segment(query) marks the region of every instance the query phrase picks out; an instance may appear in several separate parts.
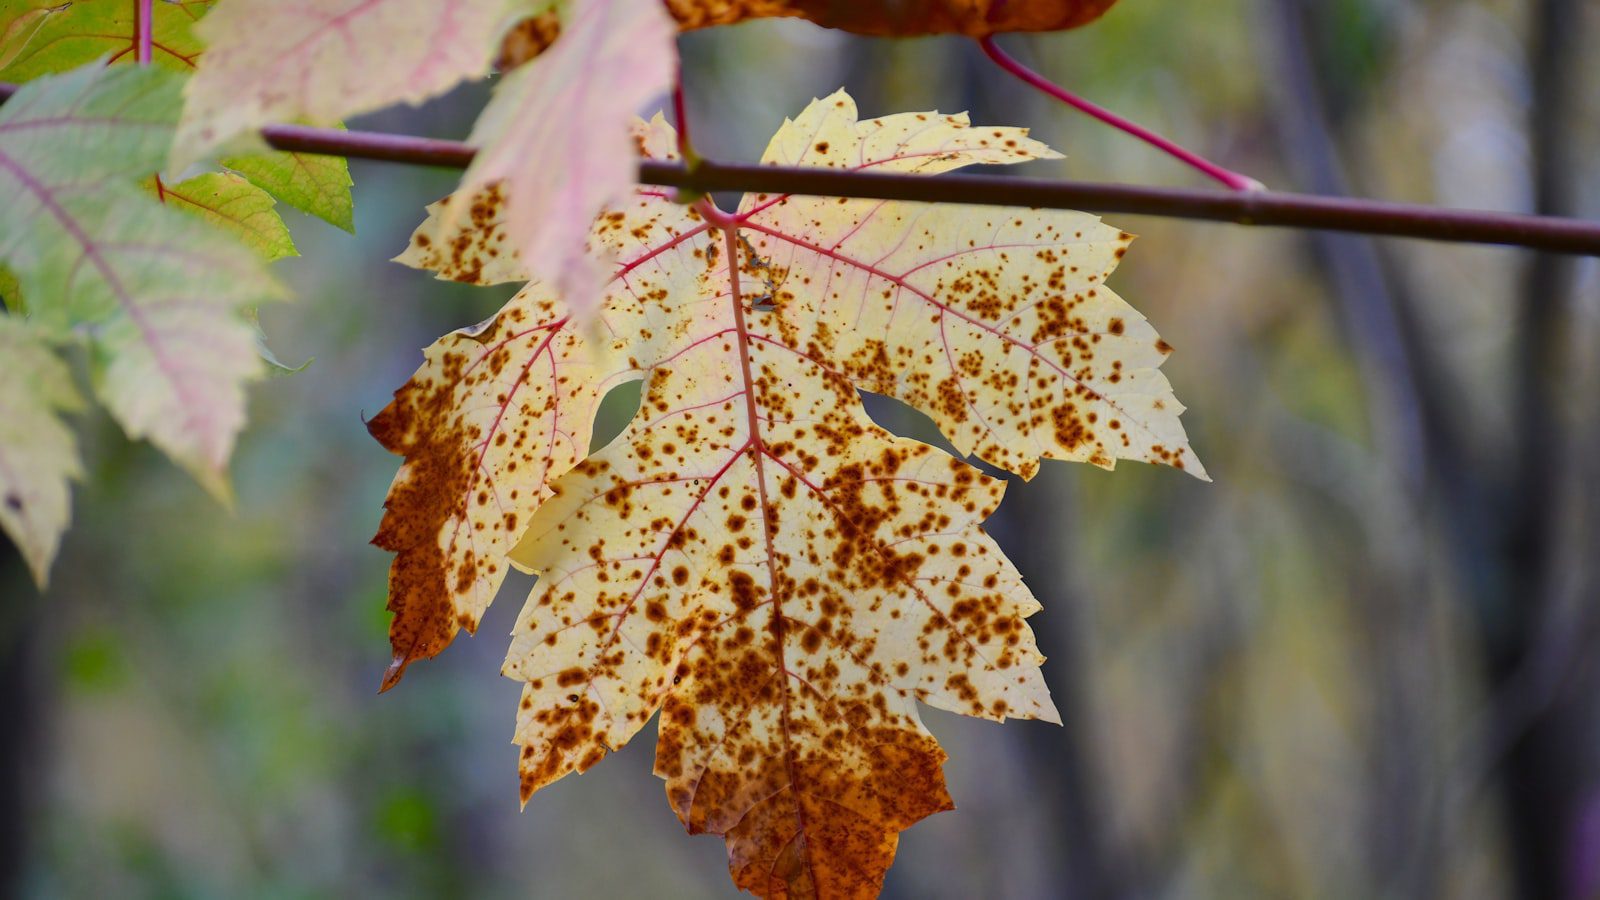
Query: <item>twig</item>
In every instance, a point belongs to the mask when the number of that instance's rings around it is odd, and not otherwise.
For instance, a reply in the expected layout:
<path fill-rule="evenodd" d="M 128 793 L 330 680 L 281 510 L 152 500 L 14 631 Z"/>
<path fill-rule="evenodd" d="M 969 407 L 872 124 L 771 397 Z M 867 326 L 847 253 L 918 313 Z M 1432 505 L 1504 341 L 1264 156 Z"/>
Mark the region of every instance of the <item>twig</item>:
<path fill-rule="evenodd" d="M 1600 256 L 1600 222 L 1465 210 L 1279 192 L 1226 192 L 974 175 L 917 176 L 827 169 L 726 164 L 704 161 L 692 171 L 676 165 L 645 162 L 640 167 L 641 182 L 701 191 L 739 191 L 1039 208 L 1073 209 L 1225 222 L 1244 225 L 1292 227 L 1463 242 L 1535 247 L 1551 251 Z"/>
<path fill-rule="evenodd" d="M 1002 50 L 991 35 L 980 39 L 979 43 L 986 55 L 1006 72 L 1044 93 L 1097 119 L 1137 138 L 1174 157 L 1227 187 L 1239 191 L 1263 190 L 1261 183 L 1250 177 L 1234 172 L 1212 162 L 1160 135 L 1084 98 L 1075 95 L 1036 72 Z"/>
<path fill-rule="evenodd" d="M 137 0 L 136 8 L 135 41 L 136 62 L 141 65 L 147 65 L 153 61 L 153 0 Z"/>
<path fill-rule="evenodd" d="M 672 100 L 674 120 L 677 132 L 679 155 L 686 163 L 691 164 L 698 158 L 693 149 L 690 130 L 690 125 L 687 115 L 687 104 L 684 87 L 682 67 L 681 63 L 675 74 L 672 93 Z"/>
<path fill-rule="evenodd" d="M 647 162 L 640 164 L 641 183 L 700 191 L 738 191 L 1090 211 L 1382 235 L 1442 241 L 1530 247 L 1552 252 L 1600 256 L 1600 221 L 1447 208 L 1269 191 L 1222 192 L 1113 184 L 970 175 L 925 176 L 811 168 L 731 164 L 703 161 L 691 171 L 682 165 Z M 463 169 L 473 158 L 474 148 L 460 142 L 406 135 L 275 124 L 261 129 L 265 143 L 279 150 Z M 16 86 L 0 84 L 0 101 L 14 93 Z"/>

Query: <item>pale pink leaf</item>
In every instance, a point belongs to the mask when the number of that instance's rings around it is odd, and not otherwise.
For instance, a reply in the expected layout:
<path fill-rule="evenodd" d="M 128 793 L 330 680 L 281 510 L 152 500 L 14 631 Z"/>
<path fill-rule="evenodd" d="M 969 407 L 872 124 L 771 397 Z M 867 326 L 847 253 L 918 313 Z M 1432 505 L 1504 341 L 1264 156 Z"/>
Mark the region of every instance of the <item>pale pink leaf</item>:
<path fill-rule="evenodd" d="M 449 244 L 460 230 L 473 228 L 472 204 L 477 193 L 496 184 L 506 193 L 505 222 L 509 240 L 527 271 L 552 285 L 580 318 L 592 318 L 598 307 L 607 264 L 584 253 L 592 221 L 608 204 L 621 199 L 636 181 L 638 150 L 629 128 L 640 107 L 669 88 L 676 64 L 675 25 L 660 3 L 633 0 L 592 0 L 572 6 L 560 37 L 548 51 L 506 76 L 475 126 L 470 141 L 480 150 L 443 214 L 440 243 Z"/>
<path fill-rule="evenodd" d="M 173 168 L 181 168 L 234 137 L 270 123 L 303 120 L 323 125 L 400 102 L 417 103 L 487 73 L 511 5 L 510 0 L 227 0 L 218 4 L 197 28 L 208 47 L 186 91 L 187 101 L 174 150 Z"/>

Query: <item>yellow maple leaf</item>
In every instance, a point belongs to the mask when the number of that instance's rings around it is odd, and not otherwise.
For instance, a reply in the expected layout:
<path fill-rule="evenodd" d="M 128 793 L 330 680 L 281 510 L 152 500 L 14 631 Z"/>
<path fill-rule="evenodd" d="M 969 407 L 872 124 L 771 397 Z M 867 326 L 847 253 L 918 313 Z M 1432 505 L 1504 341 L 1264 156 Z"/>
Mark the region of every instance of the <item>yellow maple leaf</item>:
<path fill-rule="evenodd" d="M 368 423 L 369 430 L 385 447 L 406 457 L 386 500 L 387 512 L 374 543 L 397 554 L 390 576 L 391 641 L 396 657 L 383 682 L 386 689 L 398 681 L 411 660 L 433 656 L 448 644 L 461 626 L 473 631 L 506 576 L 505 554 L 521 534 L 529 512 L 548 495 L 548 483 L 587 454 L 596 409 L 616 372 L 608 371 L 606 350 L 565 327 L 571 315 L 539 285 L 529 285 L 489 322 L 445 336 L 427 350 L 427 362 L 384 410 Z"/>
<path fill-rule="evenodd" d="M 1055 718 L 1027 617 L 1040 606 L 980 524 L 998 507 L 1004 484 L 939 450 L 883 431 L 864 414 L 857 388 L 889 392 L 929 411 L 960 447 L 1028 475 L 1044 456 L 1110 463 L 1120 457 L 1171 463 L 1202 475 L 1176 419 L 1181 408 L 1156 368 L 1168 351 L 1141 317 L 1102 285 L 1128 237 L 1086 215 L 794 197 L 748 197 L 736 216 L 641 188 L 629 203 L 602 216 L 589 236 L 592 254 L 618 260 L 591 338 L 579 338 L 553 299 L 535 319 L 587 347 L 592 390 L 643 378 L 641 409 L 623 435 L 589 458 L 541 462 L 539 490 L 524 488 L 515 511 L 525 526 L 510 561 L 541 576 L 518 620 L 503 673 L 525 683 L 517 724 L 523 799 L 561 776 L 593 766 L 662 711 L 656 765 L 674 809 L 689 830 L 724 835 L 736 884 L 768 897 L 871 895 L 880 886 L 902 829 L 951 805 L 940 770 L 945 755 L 919 720 L 919 702 L 983 718 Z M 1008 163 L 1054 155 L 1017 129 L 973 128 L 964 117 L 923 113 L 857 122 L 853 103 L 842 93 L 813 104 L 775 136 L 767 161 L 932 173 L 973 163 Z M 567 401 L 512 401 L 506 376 L 465 393 L 446 391 L 408 433 L 439 442 L 456 480 L 417 516 L 419 545 L 446 579 L 454 570 L 441 522 L 471 522 L 487 429 L 431 426 L 489 415 L 535 431 Z M 473 229 L 439 242 L 438 206 L 401 260 L 478 283 L 520 274 L 502 239 L 503 213 L 492 190 L 474 199 Z M 498 321 L 478 348 L 454 358 L 436 348 L 418 380 L 458 377 L 507 327 Z M 674 159 L 674 133 L 660 118 L 638 126 L 638 145 L 649 158 Z M 460 612 L 459 601 L 446 599 L 421 622 Z M 512 528 L 490 529 L 493 548 L 510 545 Z M 413 519 L 391 495 L 391 518 Z M 593 393 L 576 403 L 592 419 Z"/>
<path fill-rule="evenodd" d="M 784 342 L 839 370 L 863 389 L 897 397 L 930 415 L 959 450 L 1031 478 L 1040 458 L 1086 461 L 1109 468 L 1120 458 L 1168 464 L 1206 478 L 1178 420 L 1183 408 L 1158 368 L 1171 349 L 1139 313 L 1103 284 L 1133 238 L 1086 213 L 751 194 L 740 206 L 741 229 L 767 265 L 765 276 L 776 299 Z M 965 115 L 903 114 L 859 122 L 854 102 L 842 92 L 814 104 L 778 131 L 761 161 L 776 165 L 825 166 L 865 171 L 934 174 L 973 164 L 1005 164 L 1060 156 L 1018 128 L 973 127 Z"/>

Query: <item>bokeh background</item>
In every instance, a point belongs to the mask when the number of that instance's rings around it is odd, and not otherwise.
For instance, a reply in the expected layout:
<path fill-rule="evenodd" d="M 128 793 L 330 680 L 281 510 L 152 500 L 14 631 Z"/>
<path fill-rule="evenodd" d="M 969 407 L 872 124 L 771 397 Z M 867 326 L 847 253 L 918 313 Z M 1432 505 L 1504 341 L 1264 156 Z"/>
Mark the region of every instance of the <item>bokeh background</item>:
<path fill-rule="evenodd" d="M 1058 463 L 1013 488 L 990 527 L 1046 606 L 1034 621 L 1065 726 L 977 723 L 928 709 L 959 807 L 906 832 L 884 895 L 899 898 L 1597 897 L 1600 881 L 1600 264 L 1515 252 L 1112 216 L 1142 237 L 1112 282 L 1177 348 L 1166 369 L 1190 409 L 1184 421 L 1215 483 L 1130 463 L 1113 473 Z M 33 591 L 12 548 L 0 545 L 0 894 L 45 897 L 731 897 L 720 840 L 684 836 L 650 771 L 653 727 L 597 769 L 549 788 L 519 813 L 511 732 L 517 687 L 497 672 L 527 580 L 510 582 L 482 627 L 384 696 L 386 554 L 368 546 L 395 463 L 362 427 L 420 361 L 420 347 L 493 311 L 510 291 L 461 289 L 389 263 L 428 203 L 451 188 L 451 173 L 356 163 L 357 235 L 287 212 L 303 257 L 279 264 L 299 300 L 262 313 L 278 355 L 309 370 L 258 385 L 234 468 L 239 502 L 230 514 L 159 456 L 93 415 L 84 422 L 89 475 L 48 594 Z M 1126 0 L 1097 25 L 1068 35 L 1005 38 L 1007 48 L 1061 82 L 1275 187 L 1509 210 L 1600 215 L 1600 4 L 1587 0 Z M 759 22 L 682 40 L 698 148 L 717 159 L 753 160 L 783 116 L 843 84 L 868 115 L 934 108 L 1032 129 L 1070 158 L 1027 166 L 1027 175 L 1197 186 L 1197 177 L 1152 150 L 1026 90 L 961 40 L 859 40 L 797 22 Z M 425 107 L 367 116 L 355 126 L 462 137 L 486 94 L 477 86 Z M 872 409 L 890 427 L 932 439 L 926 421 L 886 401 Z M 630 411 L 625 395 L 607 413 L 613 433 Z"/>

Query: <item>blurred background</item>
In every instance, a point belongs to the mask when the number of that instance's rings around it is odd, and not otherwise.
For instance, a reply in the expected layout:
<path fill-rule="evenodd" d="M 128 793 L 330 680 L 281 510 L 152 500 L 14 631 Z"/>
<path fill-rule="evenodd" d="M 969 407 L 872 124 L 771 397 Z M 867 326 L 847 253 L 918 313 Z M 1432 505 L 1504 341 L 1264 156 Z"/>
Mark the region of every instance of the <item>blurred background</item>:
<path fill-rule="evenodd" d="M 1113 473 L 1058 463 L 1012 489 L 990 528 L 1046 606 L 1034 620 L 1065 726 L 978 723 L 927 709 L 959 808 L 907 831 L 884 895 L 896 898 L 1600 897 L 1600 265 L 1592 259 L 1112 216 L 1141 238 L 1112 282 L 1178 349 L 1165 368 L 1190 410 L 1184 421 L 1216 483 L 1130 463 Z M 77 897 L 537 896 L 543 898 L 732 896 L 720 839 L 684 836 L 650 770 L 653 728 L 587 775 L 565 779 L 518 812 L 512 727 L 518 686 L 496 674 L 527 579 L 510 581 L 482 627 L 384 696 L 387 555 L 369 546 L 396 463 L 362 427 L 420 362 L 420 347 L 493 311 L 511 291 L 461 289 L 388 262 L 453 173 L 356 163 L 357 236 L 286 211 L 303 257 L 278 265 L 299 300 L 262 313 L 277 354 L 310 369 L 256 386 L 235 466 L 238 508 L 228 513 L 146 445 L 129 444 L 105 418 L 84 420 L 88 473 L 49 593 L 34 592 L 12 547 L 0 546 L 0 896 Z M 1095 26 L 1066 35 L 1004 38 L 1005 47 L 1058 81 L 1274 187 L 1496 209 L 1600 216 L 1600 4 L 1589 0 L 1125 0 Z M 970 110 L 978 122 L 1028 125 L 1069 159 L 1023 167 L 1033 176 L 1198 186 L 1198 177 L 1146 147 L 1028 91 L 960 40 L 859 40 L 797 22 L 758 22 L 682 40 L 698 149 L 720 160 L 754 160 L 780 119 L 843 84 L 869 116 L 910 109 Z M 353 126 L 463 137 L 485 94 L 478 86 L 422 108 L 369 116 Z M 933 439 L 925 419 L 875 400 L 872 411 L 891 428 Z M 612 402 L 607 434 L 631 411 L 625 396 Z"/>

